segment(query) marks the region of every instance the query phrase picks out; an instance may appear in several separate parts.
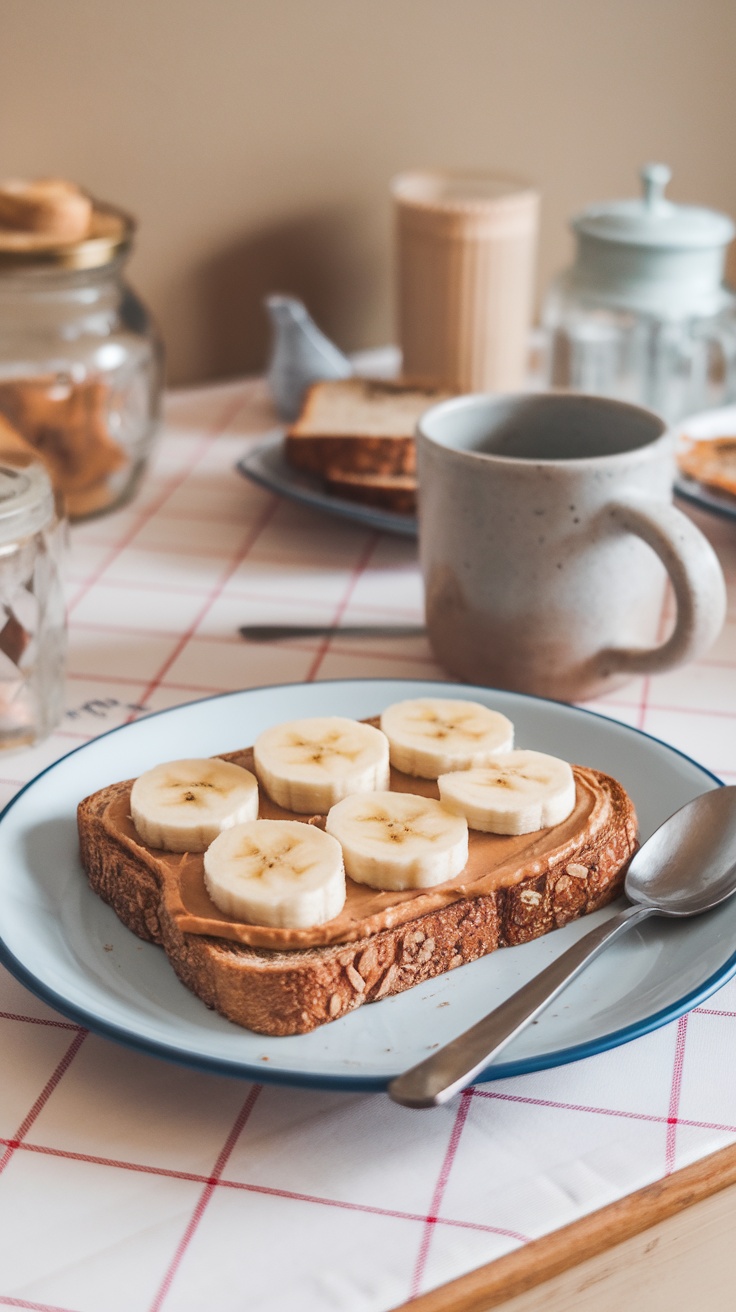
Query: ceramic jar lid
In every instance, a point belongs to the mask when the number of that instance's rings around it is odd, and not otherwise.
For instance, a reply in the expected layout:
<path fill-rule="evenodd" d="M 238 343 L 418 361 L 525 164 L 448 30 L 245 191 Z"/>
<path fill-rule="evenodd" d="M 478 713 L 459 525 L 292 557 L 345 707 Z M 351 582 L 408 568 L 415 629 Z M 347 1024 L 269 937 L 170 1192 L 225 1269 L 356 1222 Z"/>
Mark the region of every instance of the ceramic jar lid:
<path fill-rule="evenodd" d="M 715 314 L 730 302 L 730 295 L 722 286 L 726 248 L 736 232 L 736 225 L 727 215 L 702 207 L 674 204 L 663 193 L 672 173 L 666 164 L 652 163 L 641 169 L 644 197 L 592 205 L 570 221 L 578 241 L 577 261 L 572 271 L 572 284 L 583 298 L 609 308 L 628 309 L 666 319 Z"/>
<path fill-rule="evenodd" d="M 572 219 L 571 225 L 575 231 L 602 241 L 649 247 L 687 248 L 724 247 L 731 241 L 736 231 L 736 224 L 726 215 L 706 208 L 672 203 L 663 193 L 671 177 L 671 170 L 666 164 L 652 163 L 644 166 L 640 175 L 643 186 L 643 197 L 593 205 Z"/>

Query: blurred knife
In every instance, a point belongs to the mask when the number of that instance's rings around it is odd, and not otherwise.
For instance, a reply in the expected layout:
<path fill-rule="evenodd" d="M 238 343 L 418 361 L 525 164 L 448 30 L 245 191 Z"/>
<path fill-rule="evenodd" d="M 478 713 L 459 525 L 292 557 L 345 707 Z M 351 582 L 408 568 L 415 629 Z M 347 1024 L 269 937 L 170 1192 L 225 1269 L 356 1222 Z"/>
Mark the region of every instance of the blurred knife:
<path fill-rule="evenodd" d="M 251 624 L 239 627 L 239 632 L 247 641 L 264 643 L 297 638 L 308 638 L 326 636 L 338 636 L 352 638 L 401 638 L 423 636 L 426 631 L 422 625 L 378 625 L 374 624 L 324 625 L 283 625 Z"/>

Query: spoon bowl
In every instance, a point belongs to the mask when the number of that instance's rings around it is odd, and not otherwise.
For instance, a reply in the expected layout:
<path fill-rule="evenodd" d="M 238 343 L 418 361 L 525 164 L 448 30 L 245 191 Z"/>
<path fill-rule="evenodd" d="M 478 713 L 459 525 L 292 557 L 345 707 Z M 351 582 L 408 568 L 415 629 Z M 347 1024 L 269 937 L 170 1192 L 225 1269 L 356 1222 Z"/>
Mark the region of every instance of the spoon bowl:
<path fill-rule="evenodd" d="M 736 785 L 713 790 L 695 798 L 667 819 L 643 845 L 631 860 L 623 890 L 631 902 L 661 915 L 683 917 L 701 914 L 722 902 L 736 890 Z"/>
<path fill-rule="evenodd" d="M 388 1089 L 392 1100 L 416 1108 L 440 1105 L 469 1084 L 596 956 L 630 928 L 654 914 L 680 918 L 698 915 L 715 907 L 736 892 L 736 786 L 718 788 L 693 799 L 667 819 L 644 844 L 631 860 L 623 888 L 630 904 L 581 939 L 482 1020 L 429 1057 L 393 1080 Z"/>

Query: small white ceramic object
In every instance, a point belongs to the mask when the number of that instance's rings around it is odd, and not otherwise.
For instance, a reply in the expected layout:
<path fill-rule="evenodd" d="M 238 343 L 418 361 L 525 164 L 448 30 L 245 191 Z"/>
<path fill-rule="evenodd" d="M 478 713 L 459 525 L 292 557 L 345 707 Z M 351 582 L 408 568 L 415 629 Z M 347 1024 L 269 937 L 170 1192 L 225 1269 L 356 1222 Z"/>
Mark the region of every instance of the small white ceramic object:
<path fill-rule="evenodd" d="M 280 418 L 290 421 L 298 416 L 305 391 L 310 384 L 316 381 L 349 377 L 354 371 L 351 362 L 320 330 L 301 301 L 293 297 L 282 295 L 270 295 L 264 301 L 273 329 L 273 349 L 266 377 Z"/>
<path fill-rule="evenodd" d="M 721 567 L 709 543 L 692 522 L 672 506 L 673 440 L 656 414 L 609 399 L 565 393 L 497 397 L 480 395 L 453 399 L 428 410 L 418 425 L 419 537 L 428 633 L 437 658 L 451 674 L 471 681 L 567 700 L 582 700 L 602 694 L 633 676 L 671 669 L 708 649 L 721 630 L 727 597 Z M 675 628 L 666 642 L 657 641 L 667 574 L 678 602 Z"/>

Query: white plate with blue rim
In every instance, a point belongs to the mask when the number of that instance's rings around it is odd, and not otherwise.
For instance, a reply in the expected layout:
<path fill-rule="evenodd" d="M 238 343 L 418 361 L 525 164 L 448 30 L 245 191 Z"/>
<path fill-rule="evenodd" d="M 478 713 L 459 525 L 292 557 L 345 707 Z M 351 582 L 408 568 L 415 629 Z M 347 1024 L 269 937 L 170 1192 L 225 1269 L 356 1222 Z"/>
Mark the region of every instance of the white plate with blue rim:
<path fill-rule="evenodd" d="M 517 743 L 608 772 L 623 783 L 636 804 L 643 840 L 680 805 L 721 782 L 696 762 L 642 732 L 582 709 L 509 692 L 414 680 L 351 680 L 261 688 L 222 695 L 164 711 L 111 731 L 62 758 L 27 785 L 0 815 L 0 960 L 22 983 L 65 1016 L 101 1034 L 157 1056 L 215 1072 L 298 1085 L 375 1090 L 474 1023 L 612 911 L 610 907 L 522 946 L 504 949 L 397 996 L 364 1007 L 307 1035 L 271 1039 L 239 1028 L 210 1010 L 179 982 L 161 948 L 139 941 L 89 888 L 79 861 L 75 817 L 77 801 L 107 784 L 136 775 L 162 760 L 238 750 L 271 724 L 301 716 L 339 714 L 360 718 L 375 715 L 391 702 L 420 695 L 471 697 L 504 713 L 515 722 Z M 483 1080 L 516 1075 L 572 1061 L 624 1043 L 664 1024 L 700 1003 L 736 973 L 736 902 L 736 898 L 711 913 L 683 923 L 649 920 L 593 963 L 575 983 L 484 1072 Z"/>

